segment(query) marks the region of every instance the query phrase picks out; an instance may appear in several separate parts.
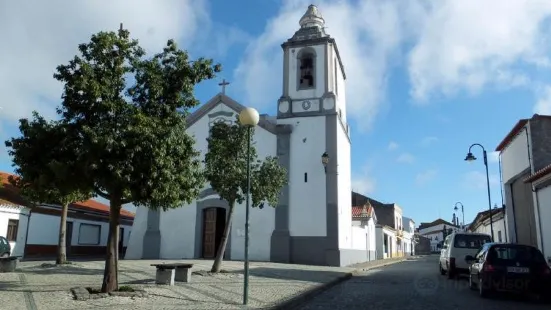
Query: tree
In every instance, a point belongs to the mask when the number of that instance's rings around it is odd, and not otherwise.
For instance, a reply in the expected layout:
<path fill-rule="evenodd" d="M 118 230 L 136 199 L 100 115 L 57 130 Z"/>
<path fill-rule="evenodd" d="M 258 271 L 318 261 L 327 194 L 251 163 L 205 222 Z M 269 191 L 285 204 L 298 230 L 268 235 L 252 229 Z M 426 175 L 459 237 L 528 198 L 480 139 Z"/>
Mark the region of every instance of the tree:
<path fill-rule="evenodd" d="M 10 176 L 9 181 L 12 185 L 20 189 L 22 196 L 34 204 L 45 203 L 58 204 L 62 206 L 56 264 L 63 264 L 67 262 L 66 251 L 66 222 L 69 205 L 75 202 L 87 200 L 92 197 L 92 191 L 83 180 L 80 167 L 77 160 L 78 156 L 74 153 L 79 149 L 75 144 L 76 140 L 67 131 L 67 127 L 60 123 L 52 121 L 48 122 L 36 112 L 33 112 L 33 120 L 21 119 L 19 127 L 22 136 L 11 139 L 5 142 L 9 154 L 13 159 L 16 176 Z"/>
<path fill-rule="evenodd" d="M 220 244 L 217 250 L 215 260 L 212 267 L 211 272 L 219 272 L 225 251 L 232 222 L 235 205 L 243 203 L 246 199 L 247 185 L 246 171 L 247 167 L 247 127 L 240 125 L 237 121 L 231 125 L 220 122 L 216 123 L 211 127 L 208 142 L 208 151 L 205 157 L 205 175 L 214 191 L 229 204 L 229 210 Z M 280 190 L 286 184 L 287 171 L 279 165 L 276 158 L 268 157 L 263 161 L 258 160 L 255 147 L 251 144 L 251 191 L 252 207 L 262 207 L 265 202 L 273 207 L 277 206 Z M 255 129 L 250 129 L 252 138 Z"/>
<path fill-rule="evenodd" d="M 110 201 L 110 222 L 102 292 L 110 292 L 118 289 L 118 248 L 120 213 L 123 204 L 131 202 L 135 205 L 164 210 L 179 207 L 194 200 L 205 182 L 198 153 L 194 148 L 194 140 L 186 131 L 186 117 L 188 110 L 200 104 L 193 96 L 194 86 L 205 79 L 212 79 L 220 69 L 220 65 L 213 65 L 212 60 L 200 58 L 194 61 L 190 60 L 187 52 L 178 49 L 174 41 L 170 39 L 163 51 L 147 59 L 137 40 L 130 39 L 130 33 L 122 28 L 117 32 L 101 32 L 93 35 L 90 42 L 78 46 L 79 53 L 68 64 L 58 66 L 54 77 L 64 84 L 62 105 L 58 110 L 62 122 L 70 126 L 80 140 L 79 161 L 85 169 L 84 176 L 96 194 Z"/>

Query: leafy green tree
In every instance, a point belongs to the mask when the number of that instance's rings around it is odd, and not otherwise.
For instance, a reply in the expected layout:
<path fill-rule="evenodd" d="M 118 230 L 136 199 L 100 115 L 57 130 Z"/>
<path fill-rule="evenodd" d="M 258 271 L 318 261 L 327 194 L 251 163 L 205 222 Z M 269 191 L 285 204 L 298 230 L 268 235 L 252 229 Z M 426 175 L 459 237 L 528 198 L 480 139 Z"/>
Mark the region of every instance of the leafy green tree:
<path fill-rule="evenodd" d="M 121 28 L 118 32 L 100 32 L 92 36 L 91 41 L 78 46 L 79 53 L 68 64 L 58 66 L 54 77 L 64 84 L 63 101 L 58 111 L 64 124 L 69 124 L 79 139 L 79 161 L 85 169 L 84 176 L 96 194 L 110 201 L 110 225 L 102 292 L 110 292 L 118 289 L 118 249 L 120 213 L 123 204 L 128 203 L 149 208 L 165 210 L 178 207 L 195 199 L 204 183 L 204 177 L 198 152 L 194 149 L 194 139 L 186 131 L 186 115 L 189 109 L 200 104 L 193 94 L 195 84 L 213 78 L 220 69 L 220 65 L 213 65 L 212 60 L 200 58 L 194 61 L 190 60 L 186 51 L 178 49 L 174 41 L 170 39 L 163 51 L 147 59 L 137 40 L 131 39 L 129 32 Z"/>
<path fill-rule="evenodd" d="M 213 125 L 210 130 L 210 135 L 207 139 L 208 143 L 208 151 L 205 157 L 205 175 L 207 180 L 220 197 L 228 202 L 229 210 L 220 244 L 217 250 L 215 260 L 212 267 L 211 272 L 220 272 L 222 262 L 231 228 L 235 205 L 243 203 L 246 199 L 247 187 L 247 127 L 241 125 L 237 122 L 231 125 L 220 122 Z M 276 158 L 268 157 L 263 161 L 258 160 L 256 149 L 251 143 L 250 153 L 251 163 L 251 197 L 252 207 L 263 206 L 264 201 L 273 207 L 277 206 L 280 191 L 287 181 L 287 171 L 280 166 Z M 254 135 L 254 129 L 251 128 L 251 139 Z"/>
<path fill-rule="evenodd" d="M 67 133 L 67 128 L 58 122 L 48 122 L 36 112 L 33 112 L 33 120 L 21 119 L 19 127 L 22 136 L 13 138 L 5 142 L 9 154 L 12 158 L 16 176 L 10 176 L 9 181 L 12 185 L 20 189 L 22 196 L 35 205 L 42 203 L 58 204 L 62 206 L 56 264 L 63 264 L 67 262 L 66 251 L 66 223 L 69 204 L 86 200 L 92 197 L 92 191 L 83 180 L 80 167 L 77 161 L 76 151 L 79 147 L 75 145 L 76 139 Z"/>

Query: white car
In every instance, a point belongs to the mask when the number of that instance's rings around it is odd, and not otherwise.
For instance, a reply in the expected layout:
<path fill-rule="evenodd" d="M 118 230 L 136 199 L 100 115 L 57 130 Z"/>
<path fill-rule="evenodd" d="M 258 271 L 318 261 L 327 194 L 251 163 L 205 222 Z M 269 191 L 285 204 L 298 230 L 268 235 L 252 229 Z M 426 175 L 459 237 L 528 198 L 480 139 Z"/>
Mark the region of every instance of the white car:
<path fill-rule="evenodd" d="M 439 262 L 439 268 L 441 275 L 447 275 L 450 279 L 455 278 L 456 275 L 461 274 L 468 274 L 470 265 L 464 258 L 468 255 L 474 256 L 480 248 L 486 243 L 492 242 L 490 235 L 479 233 L 455 232 L 446 237 L 441 252 Z"/>

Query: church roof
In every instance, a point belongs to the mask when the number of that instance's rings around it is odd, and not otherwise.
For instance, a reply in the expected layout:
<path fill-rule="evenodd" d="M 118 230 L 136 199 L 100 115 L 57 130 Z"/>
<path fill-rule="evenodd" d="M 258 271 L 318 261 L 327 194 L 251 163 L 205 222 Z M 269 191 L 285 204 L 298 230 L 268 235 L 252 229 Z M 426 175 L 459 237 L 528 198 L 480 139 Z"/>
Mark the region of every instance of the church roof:
<path fill-rule="evenodd" d="M 226 105 L 237 113 L 241 113 L 240 112 L 247 107 L 242 105 L 233 99 L 223 93 L 219 93 L 204 104 L 198 109 L 187 117 L 187 126 L 190 127 L 207 114 L 213 109 L 221 103 Z M 267 114 L 261 114 L 258 126 L 274 134 L 278 133 L 277 132 L 277 125 L 275 121 L 270 120 Z"/>

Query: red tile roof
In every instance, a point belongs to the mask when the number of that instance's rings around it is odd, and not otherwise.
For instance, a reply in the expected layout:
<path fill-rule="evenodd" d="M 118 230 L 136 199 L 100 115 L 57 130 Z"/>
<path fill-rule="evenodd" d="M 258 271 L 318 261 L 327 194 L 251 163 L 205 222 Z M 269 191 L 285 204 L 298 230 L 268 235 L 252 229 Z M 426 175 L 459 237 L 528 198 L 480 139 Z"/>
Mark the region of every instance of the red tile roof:
<path fill-rule="evenodd" d="M 353 206 L 352 209 L 352 217 L 355 218 L 361 218 L 362 216 L 362 211 L 364 206 Z M 374 211 L 372 206 L 371 205 L 368 205 L 367 207 L 366 205 L 368 217 L 369 216 L 373 216 L 372 215 Z"/>
<path fill-rule="evenodd" d="M 523 181 L 526 183 L 533 182 L 538 180 L 550 174 L 551 174 L 551 164 L 537 171 L 533 174 L 528 177 Z"/>
<path fill-rule="evenodd" d="M 8 182 L 8 177 L 13 174 L 2 172 L 0 172 L 0 185 L 4 190 L 1 196 L 11 196 L 9 197 L 1 197 L 7 200 L 13 204 L 21 205 L 25 205 L 24 200 L 19 194 L 19 189 Z M 77 202 L 70 205 L 71 209 L 76 209 L 84 211 L 95 212 L 106 214 L 110 214 L 110 208 L 106 205 L 92 199 L 82 202 Z M 135 216 L 135 214 L 123 209 L 121 212 L 121 216 L 133 219 Z"/>
<path fill-rule="evenodd" d="M 530 120 L 536 118 L 544 118 L 551 119 L 551 115 L 544 115 L 534 114 L 531 119 L 523 119 L 519 120 L 516 124 L 511 130 L 499 144 L 496 148 L 495 151 L 501 152 L 504 149 L 508 146 Z"/>

